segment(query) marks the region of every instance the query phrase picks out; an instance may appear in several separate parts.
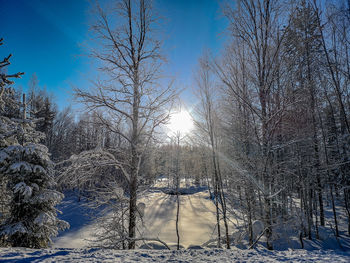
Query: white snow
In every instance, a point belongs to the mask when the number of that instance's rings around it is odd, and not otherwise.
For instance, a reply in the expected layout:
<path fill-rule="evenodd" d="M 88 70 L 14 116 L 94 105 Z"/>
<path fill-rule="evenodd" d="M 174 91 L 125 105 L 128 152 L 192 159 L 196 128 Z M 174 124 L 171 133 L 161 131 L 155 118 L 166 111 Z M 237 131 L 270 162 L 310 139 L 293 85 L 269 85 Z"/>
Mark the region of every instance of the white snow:
<path fill-rule="evenodd" d="M 207 189 L 193 194 L 185 195 L 180 195 L 180 211 L 179 222 L 180 244 L 186 248 L 191 245 L 201 245 L 212 239 L 217 237 L 215 206 L 209 198 L 209 193 Z M 164 182 L 159 182 L 151 191 L 139 198 L 139 206 L 140 210 L 144 210 L 144 214 L 143 218 L 145 225 L 145 229 L 141 236 L 146 237 L 158 238 L 170 245 L 174 245 L 177 241 L 176 228 L 176 196 L 166 194 L 159 190 Z M 88 241 L 94 239 L 94 231 L 95 225 L 92 223 L 83 227 L 78 230 L 73 232 L 69 232 L 57 238 L 54 242 L 54 247 L 59 248 L 83 248 L 93 244 Z M 230 234 L 234 228 L 232 223 L 229 223 Z M 222 221 L 221 224 L 222 233 L 224 233 L 224 226 Z"/>
<path fill-rule="evenodd" d="M 312 262 L 327 263 L 334 262 L 341 263 L 350 262 L 350 254 L 345 252 L 328 250 L 322 251 L 291 250 L 283 251 L 269 251 L 265 249 L 243 250 L 235 248 L 230 250 L 216 249 L 193 249 L 176 251 L 176 250 L 141 250 L 128 251 L 104 249 L 93 248 L 87 249 L 45 249 L 7 248 L 0 248 L 0 259 L 4 262 L 98 262 L 137 262 L 141 263 L 148 262 L 180 262 L 184 263 L 191 262 L 199 262 L 203 263 L 210 262 L 291 262 Z"/>
<path fill-rule="evenodd" d="M 252 224 L 253 234 L 253 238 L 254 240 L 262 233 L 264 229 L 264 225 L 262 221 L 258 220 L 255 220 Z"/>
<path fill-rule="evenodd" d="M 147 242 L 155 249 L 137 249 L 133 251 L 126 251 L 96 248 L 87 248 L 96 244 L 88 241 L 94 239 L 95 223 L 84 218 L 82 204 L 72 200 L 67 200 L 63 202 L 62 210 L 68 212 L 76 225 L 71 231 L 66 231 L 54 241 L 54 248 L 43 250 L 17 249 L 10 248 L 0 249 L 0 257 L 7 262 L 15 262 L 20 259 L 25 261 L 36 262 L 139 262 L 246 262 L 333 262 L 350 262 L 350 251 L 345 252 L 339 249 L 334 250 L 330 249 L 316 250 L 289 249 L 269 251 L 259 244 L 253 250 L 234 248 L 228 250 L 224 249 L 210 248 L 201 249 L 201 245 L 211 239 L 216 239 L 216 229 L 215 207 L 206 189 L 197 189 L 191 194 L 180 196 L 180 242 L 183 249 L 179 251 L 166 249 L 157 243 Z M 139 208 L 144 211 L 145 228 L 143 233 L 143 237 L 150 237 L 159 238 L 173 248 L 177 239 L 175 231 L 176 205 L 176 196 L 163 193 L 161 189 L 167 188 L 167 182 L 159 181 L 151 190 L 142 194 L 139 198 Z M 230 221 L 230 233 L 236 233 L 239 240 L 240 233 Z M 260 222 L 254 222 L 257 234 L 261 229 Z"/>
<path fill-rule="evenodd" d="M 207 190 L 189 195 L 180 195 L 180 211 L 179 222 L 180 244 L 186 248 L 190 245 L 201 245 L 210 239 L 216 238 L 217 234 L 215 210 L 215 206 L 211 200 L 209 200 L 209 194 Z M 139 200 L 146 203 L 145 216 L 144 215 L 145 220 L 146 230 L 143 236 L 157 236 L 163 241 L 170 244 L 173 244 L 177 242 L 176 230 L 176 195 L 168 195 L 161 192 L 154 192 Z M 223 224 L 221 226 L 223 230 Z"/>
<path fill-rule="evenodd" d="M 32 172 L 32 168 L 31 168 L 30 164 L 29 164 L 26 162 L 21 161 L 21 162 L 14 163 L 9 167 L 9 171 L 12 173 L 16 173 L 21 171 L 21 169 L 25 169 L 23 170 L 27 173 L 31 173 Z"/>
<path fill-rule="evenodd" d="M 14 189 L 14 193 L 17 193 L 18 192 L 23 195 L 25 199 L 27 199 L 32 196 L 32 187 L 28 186 L 23 182 L 21 182 L 15 185 L 13 191 Z"/>
<path fill-rule="evenodd" d="M 53 247 L 58 248 L 83 248 L 93 244 L 88 241 L 94 237 L 95 226 L 93 222 L 88 214 L 88 209 L 85 205 L 84 201 L 78 202 L 76 200 L 76 196 L 71 193 L 66 193 L 66 198 L 62 201 L 58 207 L 63 213 L 60 218 L 70 223 L 70 228 L 65 231 L 60 233 L 59 236 L 53 239 Z M 99 212 L 93 211 L 97 214 Z"/>
<path fill-rule="evenodd" d="M 22 222 L 18 222 L 20 223 L 10 224 L 12 225 L 7 225 L 5 229 L 4 228 L 4 233 L 7 233 L 5 234 L 10 235 L 16 233 L 24 233 L 28 232 L 28 229 L 24 226 Z"/>
<path fill-rule="evenodd" d="M 51 213 L 47 212 L 41 212 L 38 217 L 33 222 L 39 226 L 54 224 L 55 220 L 56 222 L 56 216 Z"/>
<path fill-rule="evenodd" d="M 39 165 L 35 165 L 33 169 L 33 172 L 37 174 L 42 174 L 46 175 L 46 171 L 43 167 Z"/>
<path fill-rule="evenodd" d="M 0 151 L 0 164 L 5 164 L 3 163 L 9 159 L 9 155 L 3 151 Z"/>
<path fill-rule="evenodd" d="M 66 234 L 57 238 L 54 242 L 53 247 L 58 248 L 84 248 L 93 245 L 95 227 L 93 224 L 89 225 L 88 225 L 81 228 L 77 231 L 70 233 L 69 232 Z"/>

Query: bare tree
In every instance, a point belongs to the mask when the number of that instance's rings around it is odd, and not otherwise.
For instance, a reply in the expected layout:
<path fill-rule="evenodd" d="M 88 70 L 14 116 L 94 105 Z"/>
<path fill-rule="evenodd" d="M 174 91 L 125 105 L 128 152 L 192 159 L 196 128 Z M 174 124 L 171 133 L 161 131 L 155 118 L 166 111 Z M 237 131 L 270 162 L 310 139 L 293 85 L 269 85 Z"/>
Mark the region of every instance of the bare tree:
<path fill-rule="evenodd" d="M 259 190 L 259 200 L 261 200 L 260 194 L 262 194 L 264 209 L 264 219 L 267 244 L 268 249 L 272 249 L 272 200 L 274 188 L 274 175 L 277 171 L 273 169 L 272 140 L 276 135 L 279 128 L 279 124 L 284 112 L 285 105 L 280 101 L 281 97 L 280 93 L 281 87 L 278 80 L 280 79 L 280 58 L 284 36 L 283 25 L 283 17 L 279 14 L 281 13 L 280 2 L 275 0 L 243 0 L 237 2 L 237 5 L 233 6 L 229 4 L 224 7 L 224 14 L 230 22 L 229 31 L 236 43 L 240 43 L 245 47 L 244 59 L 248 74 L 244 75 L 243 87 L 235 85 L 237 81 L 230 64 L 225 64 L 232 58 L 224 58 L 224 63 L 215 63 L 214 70 L 224 85 L 231 93 L 235 99 L 241 101 L 252 115 L 253 121 L 255 124 L 255 132 L 258 145 L 258 151 L 260 155 L 258 181 L 261 186 Z M 249 100 L 245 93 L 247 80 L 248 80 L 253 100 Z"/>
<path fill-rule="evenodd" d="M 209 59 L 209 54 L 206 53 L 199 61 L 199 66 L 196 77 L 197 87 L 200 104 L 198 111 L 201 120 L 196 121 L 196 123 L 199 128 L 206 136 L 208 143 L 207 147 L 209 147 L 213 169 L 213 184 L 215 200 L 218 232 L 218 241 L 217 246 L 220 247 L 221 238 L 219 205 L 221 204 L 225 229 L 226 247 L 230 249 L 230 242 L 228 229 L 226 200 L 223 188 L 223 181 L 220 167 L 219 152 L 219 136 L 218 132 L 220 119 L 218 117 L 215 92 L 214 90 L 218 88 L 213 80 L 214 76 L 214 72 L 212 71 Z"/>
<path fill-rule="evenodd" d="M 136 222 L 138 179 L 141 172 L 140 167 L 141 159 L 158 126 L 166 122 L 169 116 L 170 104 L 175 94 L 170 86 L 164 88 L 157 84 L 163 59 L 160 52 L 161 43 L 157 38 L 155 31 L 158 24 L 158 19 L 152 11 L 152 3 L 148 0 L 118 0 L 107 10 L 111 12 L 107 12 L 97 3 L 97 20 L 92 29 L 100 44 L 100 49 L 93 50 L 91 55 L 97 59 L 101 66 L 99 71 L 105 74 L 104 81 L 95 81 L 93 89 L 86 91 L 79 88 L 75 88 L 75 95 L 78 100 L 86 105 L 89 110 L 100 109 L 99 119 L 112 132 L 117 133 L 125 142 L 128 147 L 122 150 L 123 160 L 115 164 L 122 170 L 123 174 L 128 182 L 129 202 L 128 233 L 129 249 L 135 248 L 136 232 Z M 104 121 L 109 118 L 109 123 Z"/>
<path fill-rule="evenodd" d="M 175 165 L 176 189 L 176 199 L 177 203 L 176 218 L 176 225 L 177 245 L 177 250 L 181 249 L 180 248 L 180 239 L 179 226 L 180 206 L 180 188 L 180 184 L 181 180 L 180 173 L 180 147 L 181 133 L 178 131 L 175 136 L 175 144 L 176 150 Z"/>

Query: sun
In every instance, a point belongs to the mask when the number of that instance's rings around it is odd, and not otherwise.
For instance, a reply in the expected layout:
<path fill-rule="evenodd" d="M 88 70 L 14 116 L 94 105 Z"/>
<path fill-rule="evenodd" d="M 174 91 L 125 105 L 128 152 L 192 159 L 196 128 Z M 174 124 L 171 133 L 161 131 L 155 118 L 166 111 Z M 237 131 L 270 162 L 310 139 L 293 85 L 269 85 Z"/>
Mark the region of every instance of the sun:
<path fill-rule="evenodd" d="M 194 126 L 192 117 L 191 116 L 187 110 L 180 110 L 180 111 L 172 113 L 170 119 L 170 121 L 167 126 L 168 130 L 169 130 L 168 135 L 173 135 L 179 133 L 183 136 L 188 135 L 186 134 L 190 133 Z"/>

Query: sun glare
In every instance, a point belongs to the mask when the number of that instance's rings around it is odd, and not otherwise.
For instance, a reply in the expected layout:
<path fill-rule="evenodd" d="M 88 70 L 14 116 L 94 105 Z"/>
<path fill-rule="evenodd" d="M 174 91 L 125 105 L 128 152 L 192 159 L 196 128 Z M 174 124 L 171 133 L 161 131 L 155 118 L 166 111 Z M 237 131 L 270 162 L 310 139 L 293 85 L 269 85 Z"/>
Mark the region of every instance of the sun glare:
<path fill-rule="evenodd" d="M 167 127 L 169 130 L 168 135 L 172 135 L 178 133 L 182 135 L 187 135 L 193 128 L 193 120 L 191 116 L 188 111 L 184 110 L 182 110 L 178 112 L 174 112 L 171 116 L 170 121 Z"/>

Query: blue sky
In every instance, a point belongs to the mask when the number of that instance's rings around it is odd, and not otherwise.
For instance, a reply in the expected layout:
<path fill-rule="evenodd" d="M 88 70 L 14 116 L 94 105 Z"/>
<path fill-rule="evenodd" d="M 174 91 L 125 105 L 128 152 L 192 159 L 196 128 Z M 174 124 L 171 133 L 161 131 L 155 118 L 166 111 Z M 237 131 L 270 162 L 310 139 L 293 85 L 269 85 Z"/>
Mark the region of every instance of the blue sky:
<path fill-rule="evenodd" d="M 85 56 L 85 52 L 81 44 L 90 39 L 89 24 L 91 20 L 91 14 L 89 10 L 90 3 L 86 0 L 0 0 L 1 26 L 1 35 L 4 39 L 4 44 L 0 49 L 0 57 L 5 57 L 9 52 L 13 54 L 12 65 L 8 68 L 9 72 L 25 71 L 25 75 L 21 80 L 17 80 L 16 84 L 26 90 L 29 80 L 34 72 L 38 76 L 40 86 L 46 86 L 47 90 L 52 92 L 60 109 L 65 107 L 72 103 L 71 96 L 71 86 L 87 87 L 91 85 L 89 78 L 95 70 L 93 62 Z M 187 88 L 182 95 L 183 100 L 188 103 L 193 100 L 190 90 L 193 84 L 192 77 L 198 58 L 204 49 L 210 49 L 215 53 L 219 51 L 224 44 L 226 23 L 225 19 L 221 17 L 218 0 L 155 0 L 155 6 L 160 14 L 166 18 L 162 28 L 165 35 L 165 41 L 163 51 L 168 60 L 168 64 L 163 68 L 166 75 L 176 77 L 175 85 L 180 88 Z"/>

